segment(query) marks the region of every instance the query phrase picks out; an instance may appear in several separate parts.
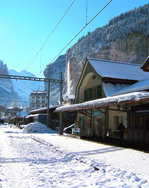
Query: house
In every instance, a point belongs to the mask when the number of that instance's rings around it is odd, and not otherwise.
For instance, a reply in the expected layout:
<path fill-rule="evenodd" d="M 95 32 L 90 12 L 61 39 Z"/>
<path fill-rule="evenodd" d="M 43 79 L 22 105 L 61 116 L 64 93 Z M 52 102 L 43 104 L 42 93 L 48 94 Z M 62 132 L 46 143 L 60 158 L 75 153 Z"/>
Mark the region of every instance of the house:
<path fill-rule="evenodd" d="M 27 123 L 36 122 L 34 121 L 39 122 L 45 124 L 47 124 L 47 107 L 43 107 L 45 108 L 40 108 L 35 110 L 31 110 L 28 115 L 28 116 L 25 117 L 26 125 Z M 49 107 L 49 123 L 50 129 L 51 127 L 54 131 L 56 128 L 57 127 L 59 127 L 59 114 L 57 113 L 55 113 L 56 108 L 57 108 L 60 106 L 58 105 L 54 106 Z M 72 112 L 66 112 L 64 113 L 63 114 L 63 123 L 64 127 L 69 125 L 73 123 L 76 118 L 76 113 Z"/>
<path fill-rule="evenodd" d="M 140 80 L 149 78 L 149 74 L 145 73 L 140 69 L 140 65 L 136 64 L 129 63 L 115 62 L 111 61 L 88 58 L 84 66 L 83 70 L 76 88 L 76 92 L 75 103 L 80 103 L 97 99 L 113 96 L 119 91 L 132 85 L 136 83 Z M 92 109 L 92 111 L 88 111 L 88 115 L 83 115 L 82 113 L 78 113 L 77 120 L 78 124 L 87 125 L 83 130 L 83 134 L 90 136 L 100 136 L 105 137 L 107 134 L 112 137 L 118 137 L 117 128 L 121 121 L 127 128 L 127 111 L 125 107 L 113 106 L 114 107 L 108 108 Z M 91 119 L 92 116 L 92 121 Z"/>
<path fill-rule="evenodd" d="M 54 114 L 54 110 L 59 106 L 52 106 L 48 108 L 49 112 L 49 120 L 48 120 L 47 120 L 47 113 L 47 107 L 40 108 L 33 110 L 30 111 L 28 115 L 28 116 L 25 117 L 25 119 L 26 123 L 37 122 L 39 122 L 43 124 L 47 124 L 47 122 L 48 121 L 48 122 L 49 124 L 48 126 L 53 129 L 55 130 L 56 127 L 59 126 L 59 114 L 55 113 Z"/>
<path fill-rule="evenodd" d="M 127 137 L 125 139 L 129 142 L 133 144 L 147 145 L 149 143 L 148 120 L 147 116 L 140 114 L 144 110 L 148 108 L 149 104 L 149 93 L 147 88 L 144 92 L 144 88 L 138 91 L 136 88 L 136 92 L 126 92 L 119 94 L 117 93 L 123 90 L 126 90 L 130 87 L 134 87 L 135 84 L 143 83 L 142 79 L 143 80 L 149 79 L 149 74 L 140 69 L 140 65 L 128 63 L 114 62 L 102 60 L 92 59 L 87 59 L 79 81 L 76 88 L 76 93 L 75 102 L 76 104 L 60 107 L 56 109 L 57 112 L 72 111 L 77 112 L 77 123 L 81 130 L 81 136 L 92 137 L 100 137 L 104 138 L 108 136 L 109 137 L 118 138 L 118 133 L 117 128 L 120 122 L 124 124 L 128 131 Z"/>
<path fill-rule="evenodd" d="M 4 109 L 4 118 L 7 122 L 8 121 L 13 117 L 20 117 L 21 116 L 21 112 L 23 109 L 22 108 L 14 107 L 8 107 Z"/>
<path fill-rule="evenodd" d="M 110 96 L 114 95 L 116 92 L 133 84 L 141 80 L 147 79 L 149 78 L 149 74 L 144 72 L 140 69 L 140 65 L 136 64 L 129 63 L 115 62 L 111 61 L 88 58 L 85 64 L 78 83 L 76 87 L 76 90 L 75 103 L 85 102 L 86 101 Z"/>

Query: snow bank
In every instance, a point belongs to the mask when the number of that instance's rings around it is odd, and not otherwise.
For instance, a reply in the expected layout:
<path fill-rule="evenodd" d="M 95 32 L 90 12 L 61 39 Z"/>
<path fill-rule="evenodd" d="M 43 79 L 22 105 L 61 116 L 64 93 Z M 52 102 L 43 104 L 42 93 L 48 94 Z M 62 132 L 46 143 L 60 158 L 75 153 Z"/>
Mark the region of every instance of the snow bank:
<path fill-rule="evenodd" d="M 56 133 L 56 132 L 49 128 L 44 124 L 38 123 L 40 122 L 34 122 L 36 123 L 31 123 L 26 126 L 23 130 L 24 133 Z"/>

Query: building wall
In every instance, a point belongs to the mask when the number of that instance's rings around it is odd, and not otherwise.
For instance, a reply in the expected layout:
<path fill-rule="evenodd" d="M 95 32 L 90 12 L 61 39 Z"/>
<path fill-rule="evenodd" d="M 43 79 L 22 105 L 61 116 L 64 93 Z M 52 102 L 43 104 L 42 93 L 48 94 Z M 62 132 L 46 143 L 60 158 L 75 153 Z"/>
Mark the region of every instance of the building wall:
<path fill-rule="evenodd" d="M 109 136 L 114 137 L 118 137 L 119 135 L 118 136 L 118 132 L 117 128 L 120 123 L 124 123 L 122 124 L 126 127 L 124 128 L 127 128 L 127 112 L 120 111 L 116 110 L 117 111 L 109 110 L 109 127 L 108 125 L 109 129 Z M 111 107 L 111 108 L 115 109 L 114 108 L 116 109 L 118 107 Z"/>
<path fill-rule="evenodd" d="M 45 92 L 34 92 L 30 94 L 30 110 L 32 110 L 45 107 L 47 106 L 47 93 Z"/>
<path fill-rule="evenodd" d="M 98 109 L 88 110 L 84 112 L 84 114 L 80 113 L 78 113 L 77 118 L 77 124 L 81 130 L 81 132 L 82 136 L 89 137 L 101 137 L 103 138 L 107 136 L 118 138 L 119 136 L 117 128 L 119 124 L 120 123 L 122 122 L 125 126 L 126 128 L 127 126 L 127 112 L 121 111 L 117 111 L 115 106 L 110 108 L 114 109 L 115 107 L 115 111 L 111 110 L 108 110 L 108 108 L 104 108 Z M 85 114 L 89 114 L 87 115 L 83 115 Z M 91 116 L 89 117 L 88 115 L 89 115 Z M 91 115 L 92 112 L 92 117 Z"/>
<path fill-rule="evenodd" d="M 76 103 L 85 102 L 86 100 L 85 101 L 84 91 L 87 89 L 92 88 L 96 86 L 101 86 L 101 97 L 94 97 L 89 100 L 91 100 L 99 98 L 105 97 L 105 96 L 102 86 L 102 79 L 95 71 L 89 63 L 88 63 L 86 67 L 85 72 L 81 78 L 81 79 L 78 86 L 77 85 L 76 99 Z"/>
<path fill-rule="evenodd" d="M 129 113 L 129 117 L 128 132 L 128 142 L 132 144 L 141 146 L 145 146 L 149 147 L 149 109 L 149 104 L 144 104 L 146 105 L 141 104 L 143 105 L 137 105 L 133 107 Z"/>
<path fill-rule="evenodd" d="M 82 137 L 89 137 L 98 136 L 102 136 L 104 127 L 102 126 L 104 126 L 105 118 L 103 113 L 96 109 L 95 110 L 91 111 L 93 110 L 87 110 L 85 113 L 90 115 L 90 116 L 82 114 L 83 113 L 78 113 L 77 116 L 77 124 L 80 129 L 81 133 L 80 133 Z M 91 113 L 92 113 L 92 117 L 91 118 Z"/>

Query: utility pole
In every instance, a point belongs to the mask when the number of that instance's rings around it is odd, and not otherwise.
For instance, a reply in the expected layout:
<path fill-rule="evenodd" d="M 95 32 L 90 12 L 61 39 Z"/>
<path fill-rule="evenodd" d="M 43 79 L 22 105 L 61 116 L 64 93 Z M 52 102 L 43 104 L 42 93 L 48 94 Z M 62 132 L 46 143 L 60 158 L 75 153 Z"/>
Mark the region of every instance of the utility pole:
<path fill-rule="evenodd" d="M 61 71 L 60 84 L 60 106 L 62 106 L 62 86 L 63 82 L 62 79 L 62 73 Z M 63 134 L 63 130 L 62 117 L 62 112 L 60 112 L 60 129 L 59 134 L 62 135 Z"/>
<path fill-rule="evenodd" d="M 50 79 L 48 82 L 48 90 L 47 103 L 47 127 L 50 127 L 49 122 L 49 120 L 50 116 L 49 118 L 50 113 L 49 115 L 49 111 L 50 97 Z"/>

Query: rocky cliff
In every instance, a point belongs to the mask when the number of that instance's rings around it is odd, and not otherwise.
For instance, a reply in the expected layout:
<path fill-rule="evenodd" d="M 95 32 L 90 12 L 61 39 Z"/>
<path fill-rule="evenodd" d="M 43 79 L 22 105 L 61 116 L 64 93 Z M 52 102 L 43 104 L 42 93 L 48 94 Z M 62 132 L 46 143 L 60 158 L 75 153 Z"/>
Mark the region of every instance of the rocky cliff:
<path fill-rule="evenodd" d="M 142 64 L 149 54 L 149 4 L 144 6 L 133 10 L 119 16 L 111 20 L 110 20 L 108 24 L 100 28 L 98 28 L 94 31 L 89 33 L 85 36 L 79 39 L 78 42 L 73 45 L 66 53 L 66 57 L 67 67 L 69 63 L 69 80 L 70 94 L 75 94 L 75 88 L 80 76 L 86 57 L 91 57 L 109 60 L 112 60 L 124 62 L 132 62 Z M 64 68 L 65 64 L 64 62 L 61 68 L 57 64 L 61 65 L 61 58 L 58 58 L 53 64 L 47 67 L 45 76 L 47 77 L 49 73 L 48 72 L 49 68 L 55 70 L 55 66 L 56 64 L 57 70 L 62 71 L 67 70 Z M 55 72 L 54 70 L 52 75 L 50 76 L 54 76 Z M 68 70 L 67 73 L 68 75 Z"/>
<path fill-rule="evenodd" d="M 61 74 L 62 71 L 63 87 L 63 94 L 66 93 L 66 56 L 64 55 L 60 55 L 62 56 L 59 56 L 55 62 L 51 64 L 47 65 L 47 67 L 44 72 L 45 77 L 48 78 L 52 79 L 56 79 L 60 80 Z M 51 81 L 50 86 L 50 104 L 54 104 L 53 105 L 57 103 L 58 100 L 59 102 L 60 90 L 60 84 L 56 83 L 52 83 Z M 45 83 L 45 90 L 47 90 L 47 83 Z"/>

